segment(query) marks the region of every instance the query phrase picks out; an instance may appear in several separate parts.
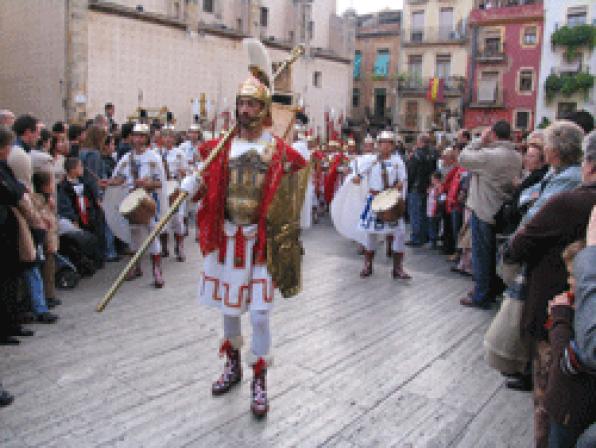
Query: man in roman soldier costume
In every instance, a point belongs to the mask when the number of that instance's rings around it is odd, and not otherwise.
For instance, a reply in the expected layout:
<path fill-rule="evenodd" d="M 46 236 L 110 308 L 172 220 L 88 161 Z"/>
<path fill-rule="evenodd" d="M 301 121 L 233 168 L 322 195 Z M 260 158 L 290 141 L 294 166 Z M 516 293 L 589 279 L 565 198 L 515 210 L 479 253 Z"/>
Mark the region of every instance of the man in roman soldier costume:
<path fill-rule="evenodd" d="M 189 127 L 186 133 L 187 138 L 179 147 L 184 150 L 188 163 L 192 166 L 194 166 L 200 161 L 199 152 L 198 150 L 201 143 L 201 139 L 202 135 L 200 124 L 198 122 L 198 115 L 193 116 L 193 123 Z"/>
<path fill-rule="evenodd" d="M 200 182 L 192 175 L 182 182 L 182 189 L 203 200 L 198 215 L 200 247 L 204 257 L 204 267 L 199 286 L 199 301 L 203 304 L 219 308 L 223 316 L 223 339 L 218 352 L 227 359 L 222 374 L 212 385 L 212 394 L 217 396 L 225 393 L 241 381 L 242 373 L 240 350 L 243 344 L 240 315 L 249 311 L 252 328 L 252 339 L 247 355 L 247 364 L 254 370 L 251 385 L 251 410 L 256 417 L 265 416 L 269 408 L 266 385 L 266 373 L 272 363 L 269 318 L 273 306 L 274 292 L 273 278 L 284 296 L 294 295 L 295 291 L 284 291 L 278 279 L 278 272 L 288 272 L 287 266 L 280 267 L 279 262 L 289 259 L 293 262 L 300 257 L 300 247 L 293 246 L 291 255 L 277 243 L 287 237 L 288 226 L 274 226 L 270 218 L 279 194 L 295 172 L 307 164 L 301 155 L 265 128 L 272 125 L 270 77 L 271 62 L 266 62 L 258 66 L 251 65 L 251 75 L 241 84 L 236 97 L 236 111 L 237 129 L 231 138 L 227 140 L 223 149 L 206 169 Z M 199 150 L 204 158 L 218 145 L 220 140 L 213 140 L 205 143 Z M 299 231 L 299 208 L 290 232 L 296 236 Z"/>
<path fill-rule="evenodd" d="M 179 189 L 181 180 L 189 174 L 190 169 L 186 154 L 182 148 L 175 146 L 176 135 L 174 126 L 170 124 L 162 128 L 163 145 L 161 155 L 167 179 L 167 194 L 170 203 L 174 200 Z M 174 252 L 178 261 L 182 262 L 185 261 L 184 246 L 184 238 L 186 234 L 185 223 L 186 204 L 184 201 L 180 206 L 172 218 L 169 229 L 173 231 L 175 243 Z M 162 247 L 162 257 L 167 251 L 167 247 L 169 235 L 168 230 L 160 235 Z"/>
<path fill-rule="evenodd" d="M 394 222 L 388 222 L 380 220 L 372 209 L 372 201 L 377 194 L 390 188 L 395 188 L 400 191 L 404 200 L 404 186 L 406 182 L 405 171 L 395 160 L 392 153 L 394 148 L 394 134 L 390 131 L 382 131 L 378 137 L 379 151 L 377 161 L 366 172 L 359 175 L 360 179 L 366 175 L 368 180 L 369 194 L 360 218 L 359 228 L 366 233 L 365 256 L 364 268 L 359 275 L 364 278 L 373 274 L 373 261 L 377 244 L 377 235 L 393 236 L 391 247 L 393 255 L 393 261 L 392 278 L 407 279 L 411 277 L 403 270 L 403 264 L 405 248 L 405 223 L 403 217 Z"/>
<path fill-rule="evenodd" d="M 165 211 L 166 205 L 163 199 L 162 188 L 165 184 L 166 179 L 161 157 L 157 152 L 149 148 L 150 143 L 149 138 L 150 132 L 149 125 L 142 123 L 135 123 L 132 133 L 132 151 L 121 158 L 113 173 L 113 177 L 120 181 L 114 185 L 126 184 L 130 191 L 139 188 L 145 189 L 156 205 L 156 211 L 149 224 L 130 224 L 131 234 L 131 249 L 136 251 L 152 229 L 156 224 L 160 214 Z M 152 262 L 152 268 L 154 279 L 154 287 L 159 288 L 165 286 L 161 267 L 161 250 L 160 241 L 156 238 L 152 242 L 149 250 Z M 133 280 L 143 275 L 139 262 L 135 267 L 128 272 L 127 280 Z"/>

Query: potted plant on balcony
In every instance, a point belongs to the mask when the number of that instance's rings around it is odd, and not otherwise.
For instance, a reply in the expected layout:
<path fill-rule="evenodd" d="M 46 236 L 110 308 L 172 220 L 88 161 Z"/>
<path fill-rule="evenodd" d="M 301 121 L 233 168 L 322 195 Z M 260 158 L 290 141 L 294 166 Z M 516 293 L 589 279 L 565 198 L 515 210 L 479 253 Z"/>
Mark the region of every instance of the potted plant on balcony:
<path fill-rule="evenodd" d="M 545 81 L 545 85 L 546 97 L 548 101 L 551 101 L 561 90 L 563 84 L 561 78 L 557 75 L 553 73 L 548 76 Z"/>
<path fill-rule="evenodd" d="M 590 89 L 594 87 L 594 75 L 587 73 L 581 72 L 576 75 L 576 82 L 578 90 L 582 92 L 586 98 L 588 98 Z"/>
<path fill-rule="evenodd" d="M 551 37 L 551 42 L 553 46 L 562 46 L 566 47 L 565 55 L 568 61 L 573 61 L 577 56 L 577 52 L 578 48 L 585 47 L 592 49 L 596 46 L 596 26 L 588 24 L 569 27 L 571 26 L 564 26 L 556 30 Z"/>

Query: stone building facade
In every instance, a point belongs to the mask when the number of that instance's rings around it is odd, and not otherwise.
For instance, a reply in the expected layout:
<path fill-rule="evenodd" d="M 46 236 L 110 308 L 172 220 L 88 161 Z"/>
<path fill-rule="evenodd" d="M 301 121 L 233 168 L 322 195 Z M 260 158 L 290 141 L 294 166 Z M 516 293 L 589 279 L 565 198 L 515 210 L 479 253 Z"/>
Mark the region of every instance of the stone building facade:
<path fill-rule="evenodd" d="M 350 107 L 348 95 L 352 88 L 352 57 L 354 50 L 354 20 L 335 16 L 335 0 L 147 0 L 119 0 L 110 2 L 99 0 L 22 0 L 5 2 L 0 10 L 0 26 L 5 33 L 0 45 L 3 69 L 0 75 L 0 107 L 12 109 L 16 114 L 30 112 L 50 123 L 57 120 L 81 121 L 103 111 L 103 105 L 109 101 L 116 105 L 116 121 L 123 122 L 140 105 L 147 108 L 168 107 L 175 115 L 179 128 L 184 128 L 191 123 L 193 99 L 201 99 L 206 121 L 220 120 L 223 113 L 233 113 L 235 91 L 247 72 L 247 57 L 242 47 L 242 38 L 249 36 L 261 37 L 274 63 L 284 59 L 294 44 L 304 42 L 309 53 L 292 67 L 290 80 L 294 103 L 302 105 L 312 120 L 311 126 L 322 133 L 325 112 L 330 108 L 347 113 Z"/>
<path fill-rule="evenodd" d="M 541 49 L 543 44 L 543 5 L 541 1 L 524 4 L 514 4 L 510 2 L 493 0 L 488 9 L 485 0 L 479 0 L 470 15 L 471 43 L 468 70 L 469 89 L 467 95 L 465 118 L 465 127 L 477 131 L 482 127 L 489 126 L 501 118 L 511 123 L 513 128 L 521 132 L 533 130 L 537 95 L 539 87 Z"/>

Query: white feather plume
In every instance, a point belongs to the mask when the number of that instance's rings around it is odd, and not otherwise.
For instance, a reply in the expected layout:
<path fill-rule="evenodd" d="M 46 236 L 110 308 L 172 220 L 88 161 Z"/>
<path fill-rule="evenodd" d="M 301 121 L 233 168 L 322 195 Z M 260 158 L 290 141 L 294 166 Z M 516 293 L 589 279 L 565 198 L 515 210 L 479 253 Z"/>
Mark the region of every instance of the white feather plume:
<path fill-rule="evenodd" d="M 256 67 L 263 73 L 266 75 L 269 82 L 271 92 L 273 92 L 273 77 L 271 60 L 267 51 L 262 42 L 254 38 L 247 38 L 243 40 L 243 44 L 248 53 L 249 69 Z"/>

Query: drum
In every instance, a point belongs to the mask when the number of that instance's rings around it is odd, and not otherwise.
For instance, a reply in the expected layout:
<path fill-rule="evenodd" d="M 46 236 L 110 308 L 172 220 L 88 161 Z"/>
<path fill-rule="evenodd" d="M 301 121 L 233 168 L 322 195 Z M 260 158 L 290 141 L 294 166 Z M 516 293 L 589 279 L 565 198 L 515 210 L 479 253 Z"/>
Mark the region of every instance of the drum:
<path fill-rule="evenodd" d="M 179 182 L 175 180 L 168 180 L 166 184 L 166 192 L 170 206 L 172 206 L 175 201 L 180 194 L 181 192 L 179 186 Z"/>
<path fill-rule="evenodd" d="M 401 194 L 398 190 L 390 188 L 381 192 L 374 197 L 371 206 L 372 210 L 376 215 L 379 220 L 388 223 L 394 223 L 400 218 L 404 216 L 405 210 L 405 202 Z"/>
<path fill-rule="evenodd" d="M 116 237 L 130 245 L 131 242 L 130 226 L 128 221 L 119 211 L 120 206 L 123 201 L 129 194 L 129 190 L 127 185 L 122 185 L 118 186 L 110 186 L 106 188 L 104 195 L 104 199 L 102 204 L 104 211 L 106 223 Z"/>
<path fill-rule="evenodd" d="M 156 203 L 150 195 L 143 188 L 138 188 L 133 191 L 120 203 L 119 212 L 128 220 L 130 224 L 137 224 L 148 225 L 155 214 L 157 207 Z"/>

